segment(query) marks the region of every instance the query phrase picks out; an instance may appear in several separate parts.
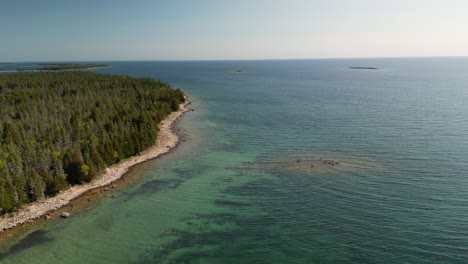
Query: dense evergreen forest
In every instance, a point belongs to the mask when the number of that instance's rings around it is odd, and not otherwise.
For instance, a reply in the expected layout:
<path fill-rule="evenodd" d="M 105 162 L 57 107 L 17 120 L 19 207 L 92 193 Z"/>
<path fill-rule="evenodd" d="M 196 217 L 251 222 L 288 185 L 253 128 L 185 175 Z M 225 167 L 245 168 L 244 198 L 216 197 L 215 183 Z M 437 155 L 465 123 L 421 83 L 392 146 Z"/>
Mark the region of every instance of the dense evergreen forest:
<path fill-rule="evenodd" d="M 180 103 L 184 101 L 183 93 L 159 81 L 144 78 L 138 79 L 126 76 L 96 74 L 89 72 L 52 72 L 0 74 L 0 214 L 13 211 L 23 204 L 44 197 L 52 196 L 71 185 L 89 182 L 102 170 L 121 159 L 138 153 L 154 144 L 157 136 L 159 122 L 172 112 L 178 109 Z"/>

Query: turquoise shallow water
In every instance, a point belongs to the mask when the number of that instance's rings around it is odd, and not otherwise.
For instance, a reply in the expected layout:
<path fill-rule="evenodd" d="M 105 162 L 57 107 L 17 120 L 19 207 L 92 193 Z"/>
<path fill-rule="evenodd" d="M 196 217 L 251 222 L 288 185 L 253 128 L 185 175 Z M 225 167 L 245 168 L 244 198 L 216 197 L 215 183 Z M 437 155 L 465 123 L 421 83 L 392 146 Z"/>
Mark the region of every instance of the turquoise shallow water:
<path fill-rule="evenodd" d="M 34 227 L 25 234 L 1 248 L 0 263 L 466 263 L 468 253 L 468 58 L 427 58 L 418 59 L 328 60 L 189 62 L 109 62 L 113 67 L 93 70 L 99 72 L 158 78 L 184 90 L 192 97 L 194 112 L 188 113 L 178 125 L 184 135 L 184 142 L 173 152 L 162 159 L 149 162 L 137 169 L 137 182 L 115 193 L 116 198 L 105 198 L 93 203 L 93 209 L 76 214 L 66 220 L 57 219 Z M 339 160 L 338 166 L 323 170 L 303 162 L 319 158 Z M 348 70 L 347 66 L 376 66 L 381 70 Z"/>

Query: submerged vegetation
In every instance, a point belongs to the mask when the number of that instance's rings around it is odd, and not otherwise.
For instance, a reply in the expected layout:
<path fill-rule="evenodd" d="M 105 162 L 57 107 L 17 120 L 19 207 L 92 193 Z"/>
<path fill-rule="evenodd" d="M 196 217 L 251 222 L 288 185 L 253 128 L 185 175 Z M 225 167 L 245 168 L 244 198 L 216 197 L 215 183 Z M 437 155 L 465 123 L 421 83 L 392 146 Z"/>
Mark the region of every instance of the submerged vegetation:
<path fill-rule="evenodd" d="M 106 75 L 87 72 L 72 72 L 53 72 L 0 74 L 0 213 L 11 212 L 24 204 L 44 197 L 53 196 L 70 185 L 89 182 L 102 170 L 121 159 L 134 155 L 154 144 L 158 133 L 158 125 L 168 114 L 178 109 L 180 103 L 184 101 L 183 92 L 173 89 L 169 85 L 150 79 L 138 79 L 126 76 Z"/>

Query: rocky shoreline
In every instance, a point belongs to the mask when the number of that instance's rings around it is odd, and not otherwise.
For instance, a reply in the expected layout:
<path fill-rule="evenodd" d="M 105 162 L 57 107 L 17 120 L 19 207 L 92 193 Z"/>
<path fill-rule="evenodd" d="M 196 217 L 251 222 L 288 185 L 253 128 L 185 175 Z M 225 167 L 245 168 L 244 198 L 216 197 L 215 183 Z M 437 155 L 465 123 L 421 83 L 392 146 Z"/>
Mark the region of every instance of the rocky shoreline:
<path fill-rule="evenodd" d="M 185 102 L 181 104 L 179 110 L 172 113 L 159 124 L 159 132 L 156 144 L 138 155 L 127 158 L 107 168 L 102 175 L 91 182 L 83 185 L 75 185 L 68 189 L 61 192 L 56 196 L 40 200 L 26 205 L 17 212 L 0 217 L 0 232 L 17 227 L 25 223 L 31 222 L 35 219 L 46 216 L 51 212 L 59 209 L 67 205 L 73 200 L 89 191 L 109 185 L 121 178 L 132 167 L 138 164 L 158 157 L 168 152 L 179 144 L 179 136 L 173 131 L 173 127 L 176 120 L 189 110 L 187 107 L 190 103 L 187 97 Z"/>

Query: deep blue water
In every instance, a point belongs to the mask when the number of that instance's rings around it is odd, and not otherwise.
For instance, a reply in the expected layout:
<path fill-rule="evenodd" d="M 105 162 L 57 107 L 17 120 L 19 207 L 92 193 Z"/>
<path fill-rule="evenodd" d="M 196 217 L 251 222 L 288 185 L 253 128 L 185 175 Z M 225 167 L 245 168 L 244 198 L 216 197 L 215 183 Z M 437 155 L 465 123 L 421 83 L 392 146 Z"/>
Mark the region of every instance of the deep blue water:
<path fill-rule="evenodd" d="M 195 111 L 186 115 L 178 126 L 185 133 L 185 142 L 175 151 L 161 160 L 149 162 L 139 170 L 139 182 L 118 193 L 117 199 L 103 199 L 93 209 L 66 221 L 58 220 L 36 227 L 0 255 L 0 262 L 11 263 L 60 263 L 66 258 L 71 263 L 387 263 L 465 263 L 468 258 L 468 58 L 409 58 L 403 59 L 293 60 L 261 61 L 108 62 L 112 67 L 92 70 L 96 72 L 156 78 L 182 89 L 191 97 Z M 339 165 L 322 170 L 294 162 L 318 158 L 339 160 Z M 349 70 L 348 66 L 373 66 L 380 70 Z M 2 71 L 12 66 L 0 65 Z"/>

